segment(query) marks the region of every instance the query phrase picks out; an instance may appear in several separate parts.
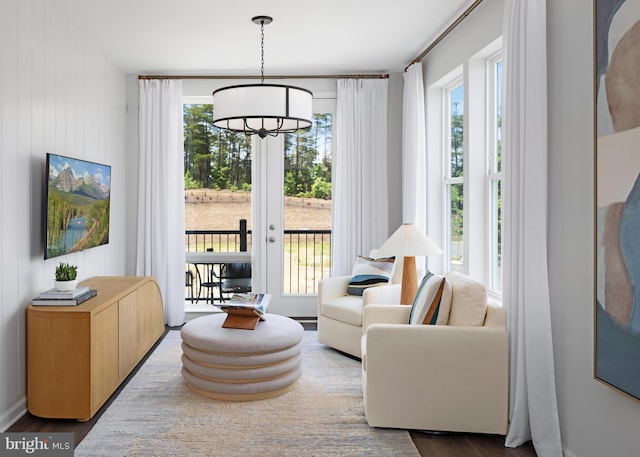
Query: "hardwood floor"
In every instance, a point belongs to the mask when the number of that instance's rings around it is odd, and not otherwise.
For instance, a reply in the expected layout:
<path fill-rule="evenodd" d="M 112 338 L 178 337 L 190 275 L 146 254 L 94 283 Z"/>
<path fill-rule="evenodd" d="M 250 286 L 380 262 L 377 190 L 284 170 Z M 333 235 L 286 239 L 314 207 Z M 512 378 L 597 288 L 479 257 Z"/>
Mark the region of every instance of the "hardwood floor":
<path fill-rule="evenodd" d="M 488 435 L 457 433 L 444 433 L 440 434 L 409 431 L 410 435 L 418 451 L 422 457 L 535 457 L 537 455 L 531 442 L 517 448 L 505 448 L 504 443 L 505 437 L 497 435 Z"/>
<path fill-rule="evenodd" d="M 65 432 L 74 434 L 75 447 L 81 442 L 97 421 L 102 412 L 106 409 L 106 405 L 89 421 L 83 422 L 79 422 L 75 420 L 59 419 L 44 419 L 32 415 L 28 412 L 12 425 L 6 432 L 28 432 L 35 433 L 46 432 L 61 433 Z"/>
<path fill-rule="evenodd" d="M 537 457 L 531 442 L 514 449 L 504 447 L 504 437 L 496 435 L 487 435 L 456 433 L 430 433 L 414 431 L 408 431 L 418 451 L 422 457 Z M 91 420 L 84 422 L 62 419 L 43 419 L 27 413 L 12 425 L 6 432 L 63 432 L 74 433 L 76 447 L 92 428 L 130 380 L 144 363 L 153 350 L 152 350 L 132 372 L 105 404 Z M 315 330 L 314 325 L 302 324 L 306 329 Z"/>

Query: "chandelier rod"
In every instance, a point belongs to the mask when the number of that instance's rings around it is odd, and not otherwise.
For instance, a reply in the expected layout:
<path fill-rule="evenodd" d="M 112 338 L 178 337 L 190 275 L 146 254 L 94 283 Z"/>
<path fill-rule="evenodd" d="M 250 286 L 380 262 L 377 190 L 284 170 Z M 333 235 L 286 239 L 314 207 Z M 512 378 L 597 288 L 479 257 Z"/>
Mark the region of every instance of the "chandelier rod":
<path fill-rule="evenodd" d="M 261 83 L 265 82 L 264 81 L 264 27 L 265 21 L 261 19 L 260 23 L 261 27 Z"/>

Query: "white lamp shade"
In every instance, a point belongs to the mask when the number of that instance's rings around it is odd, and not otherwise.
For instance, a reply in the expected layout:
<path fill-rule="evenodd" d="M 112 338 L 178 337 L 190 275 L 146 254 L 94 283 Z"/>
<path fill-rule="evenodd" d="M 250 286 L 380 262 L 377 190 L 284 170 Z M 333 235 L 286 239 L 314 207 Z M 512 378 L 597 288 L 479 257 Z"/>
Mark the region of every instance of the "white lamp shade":
<path fill-rule="evenodd" d="M 286 133 L 310 127 L 312 116 L 312 92 L 302 88 L 291 86 L 271 84 L 250 84 L 244 85 L 231 86 L 219 89 L 213 92 L 214 117 L 213 124 L 218 127 L 238 132 L 255 133 L 263 129 L 271 133 Z"/>
<path fill-rule="evenodd" d="M 378 249 L 377 254 L 381 256 L 394 256 L 401 257 L 442 255 L 443 251 L 435 242 L 424 233 L 418 230 L 414 224 L 404 224 L 399 227 L 385 243 Z"/>

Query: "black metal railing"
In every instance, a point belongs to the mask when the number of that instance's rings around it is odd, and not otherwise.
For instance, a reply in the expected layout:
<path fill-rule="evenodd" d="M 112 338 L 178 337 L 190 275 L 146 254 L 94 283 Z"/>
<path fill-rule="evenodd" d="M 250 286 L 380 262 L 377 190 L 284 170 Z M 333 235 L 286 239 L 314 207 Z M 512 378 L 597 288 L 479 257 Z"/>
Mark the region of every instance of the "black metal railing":
<path fill-rule="evenodd" d="M 283 275 L 283 289 L 285 294 L 316 294 L 318 281 L 330 275 L 331 257 L 331 230 L 295 229 L 297 230 L 284 230 L 283 249 L 284 256 Z M 251 249 L 251 230 L 247 229 L 246 219 L 240 221 L 238 230 L 185 230 L 185 242 L 187 252 L 245 252 Z M 187 264 L 187 271 L 192 271 L 193 285 L 187 287 L 186 298 L 195 302 L 200 286 L 198 276 L 194 270 L 195 266 Z M 220 300 L 216 295 L 209 295 L 210 300 Z"/>
<path fill-rule="evenodd" d="M 209 251 L 222 252 L 246 252 L 250 245 L 250 239 L 251 231 L 247 229 L 247 223 L 246 219 L 240 219 L 238 230 L 185 230 L 185 236 L 186 252 L 205 252 Z"/>
<path fill-rule="evenodd" d="M 299 229 L 297 230 L 284 230 L 283 250 L 284 254 L 283 277 L 283 289 L 285 294 L 316 294 L 318 280 L 329 276 L 331 264 L 331 230 L 319 230 Z"/>

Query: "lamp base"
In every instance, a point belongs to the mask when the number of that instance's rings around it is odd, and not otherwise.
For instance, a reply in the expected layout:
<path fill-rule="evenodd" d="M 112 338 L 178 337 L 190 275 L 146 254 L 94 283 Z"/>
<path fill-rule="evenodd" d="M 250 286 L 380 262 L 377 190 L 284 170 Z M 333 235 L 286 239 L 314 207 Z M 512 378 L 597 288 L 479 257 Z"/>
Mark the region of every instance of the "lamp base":
<path fill-rule="evenodd" d="M 413 302 L 417 293 L 418 286 L 417 281 L 417 274 L 415 256 L 405 256 L 403 263 L 403 272 L 400 303 L 406 305 L 413 305 Z"/>

